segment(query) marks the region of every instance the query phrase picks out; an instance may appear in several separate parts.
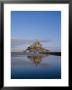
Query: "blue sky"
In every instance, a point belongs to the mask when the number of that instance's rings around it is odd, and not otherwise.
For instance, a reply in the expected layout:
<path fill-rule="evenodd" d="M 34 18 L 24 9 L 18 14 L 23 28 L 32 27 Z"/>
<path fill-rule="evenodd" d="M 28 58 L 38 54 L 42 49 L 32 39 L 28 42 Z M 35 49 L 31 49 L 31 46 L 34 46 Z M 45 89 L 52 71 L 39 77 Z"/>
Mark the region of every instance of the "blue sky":
<path fill-rule="evenodd" d="M 48 42 L 42 43 L 44 47 L 45 47 L 52 50 L 60 50 L 61 46 L 61 12 L 59 11 L 12 11 L 11 14 L 11 37 L 14 41 L 14 39 L 17 40 L 17 44 L 18 42 L 18 40 L 48 40 Z M 15 48 L 22 48 L 27 44 L 22 44 L 21 46 L 21 44 L 16 46 L 14 42 L 12 42 L 12 47 Z"/>

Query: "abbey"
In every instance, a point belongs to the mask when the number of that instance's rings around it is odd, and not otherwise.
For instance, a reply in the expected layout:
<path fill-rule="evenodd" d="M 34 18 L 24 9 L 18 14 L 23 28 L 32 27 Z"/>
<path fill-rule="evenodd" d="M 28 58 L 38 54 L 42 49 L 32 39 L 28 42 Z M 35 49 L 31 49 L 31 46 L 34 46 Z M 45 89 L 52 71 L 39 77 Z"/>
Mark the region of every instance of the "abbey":
<path fill-rule="evenodd" d="M 42 45 L 39 41 L 35 41 L 32 45 L 28 47 L 25 51 L 28 52 L 32 53 L 32 52 L 37 54 L 38 53 L 48 52 L 50 50 L 48 50 L 44 48 L 43 47 Z"/>

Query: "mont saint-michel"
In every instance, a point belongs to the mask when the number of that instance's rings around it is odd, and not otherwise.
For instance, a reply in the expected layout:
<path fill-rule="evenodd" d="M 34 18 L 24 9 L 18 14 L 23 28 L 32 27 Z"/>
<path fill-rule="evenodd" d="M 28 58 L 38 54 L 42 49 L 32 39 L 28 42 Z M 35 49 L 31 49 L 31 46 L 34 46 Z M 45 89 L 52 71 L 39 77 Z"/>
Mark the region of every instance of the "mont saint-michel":
<path fill-rule="evenodd" d="M 49 50 L 44 48 L 42 44 L 37 40 L 38 41 L 33 42 L 33 44 L 29 46 L 24 50 L 21 51 L 23 52 L 12 52 L 12 55 L 23 54 L 32 55 L 36 55 L 34 56 L 39 55 L 43 54 L 42 55 L 44 54 L 49 55 L 51 54 L 52 55 L 56 55 L 60 56 L 61 54 L 61 52 L 53 52 Z"/>

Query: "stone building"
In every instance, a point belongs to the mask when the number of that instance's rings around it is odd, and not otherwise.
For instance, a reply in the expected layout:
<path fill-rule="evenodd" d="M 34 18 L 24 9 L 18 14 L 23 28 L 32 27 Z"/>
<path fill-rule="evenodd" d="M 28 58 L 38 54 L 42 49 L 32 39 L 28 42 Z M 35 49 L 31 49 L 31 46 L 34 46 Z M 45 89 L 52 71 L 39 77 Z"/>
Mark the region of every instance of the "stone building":
<path fill-rule="evenodd" d="M 42 47 L 42 44 L 38 41 L 35 42 L 25 50 L 28 52 L 30 52 L 37 53 L 49 51 L 49 50 L 46 49 Z"/>

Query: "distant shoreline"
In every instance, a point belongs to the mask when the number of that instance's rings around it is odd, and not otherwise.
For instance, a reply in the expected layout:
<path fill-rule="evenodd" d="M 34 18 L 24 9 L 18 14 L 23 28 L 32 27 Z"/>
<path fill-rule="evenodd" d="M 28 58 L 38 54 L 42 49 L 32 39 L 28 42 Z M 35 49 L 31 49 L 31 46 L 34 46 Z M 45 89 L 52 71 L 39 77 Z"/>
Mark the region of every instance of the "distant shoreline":
<path fill-rule="evenodd" d="M 61 52 L 44 52 L 43 54 L 55 55 L 60 56 L 61 56 Z"/>
<path fill-rule="evenodd" d="M 40 54 L 52 55 L 61 56 L 61 52 L 40 52 Z M 11 55 L 24 55 L 26 53 L 22 52 L 11 52 Z"/>

